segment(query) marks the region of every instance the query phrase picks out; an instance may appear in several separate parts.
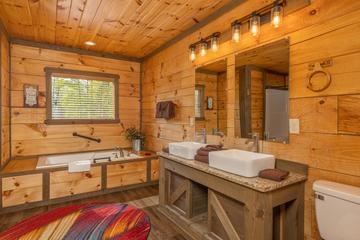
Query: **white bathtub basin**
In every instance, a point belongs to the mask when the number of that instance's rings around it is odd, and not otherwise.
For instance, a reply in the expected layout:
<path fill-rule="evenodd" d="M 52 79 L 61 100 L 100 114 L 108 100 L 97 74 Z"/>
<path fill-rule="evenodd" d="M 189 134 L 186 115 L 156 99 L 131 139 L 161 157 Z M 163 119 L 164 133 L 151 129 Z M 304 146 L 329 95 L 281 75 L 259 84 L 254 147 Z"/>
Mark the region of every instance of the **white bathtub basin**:
<path fill-rule="evenodd" d="M 197 150 L 201 148 L 206 146 L 206 144 L 199 143 L 195 142 L 176 142 L 174 143 L 169 143 L 169 153 L 176 156 L 186 159 L 193 160 L 197 152 Z"/>
<path fill-rule="evenodd" d="M 124 157 L 120 157 L 119 151 L 109 151 L 90 152 L 80 153 L 55 155 L 41 156 L 39 158 L 36 169 L 55 167 L 66 167 L 70 163 L 81 161 L 91 161 L 91 163 L 103 162 L 112 161 L 120 161 L 130 159 L 139 158 L 141 157 L 133 153 L 129 153 L 128 151 L 124 150 Z"/>
<path fill-rule="evenodd" d="M 261 170 L 275 168 L 275 156 L 271 155 L 233 149 L 218 151 L 209 153 L 209 166 L 215 168 L 228 172 L 246 177 L 256 177 Z"/>

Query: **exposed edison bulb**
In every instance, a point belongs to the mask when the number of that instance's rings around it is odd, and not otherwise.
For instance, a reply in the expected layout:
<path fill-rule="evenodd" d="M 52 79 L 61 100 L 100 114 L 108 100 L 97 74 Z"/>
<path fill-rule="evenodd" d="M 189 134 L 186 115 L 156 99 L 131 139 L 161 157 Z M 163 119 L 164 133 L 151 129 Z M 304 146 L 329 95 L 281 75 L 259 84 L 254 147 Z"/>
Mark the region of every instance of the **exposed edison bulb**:
<path fill-rule="evenodd" d="M 219 36 L 215 35 L 214 34 L 211 38 L 211 48 L 213 52 L 217 52 L 219 49 Z"/>
<path fill-rule="evenodd" d="M 253 14 L 253 15 L 250 19 L 250 31 L 253 36 L 258 36 L 260 32 L 260 16 L 259 16 L 255 14 Z"/>
<path fill-rule="evenodd" d="M 236 22 L 232 23 L 232 40 L 237 43 L 240 42 L 241 38 L 241 24 L 239 22 Z"/>
<path fill-rule="evenodd" d="M 194 46 L 190 46 L 189 49 L 189 53 L 190 61 L 195 61 L 196 57 L 196 47 Z"/>
<path fill-rule="evenodd" d="M 272 8 L 271 13 L 271 24 L 276 28 L 278 28 L 280 25 L 282 21 L 283 13 L 283 8 L 276 3 L 274 7 Z"/>
<path fill-rule="evenodd" d="M 204 57 L 207 53 L 207 43 L 206 42 L 202 42 L 201 44 L 200 42 L 200 56 Z"/>

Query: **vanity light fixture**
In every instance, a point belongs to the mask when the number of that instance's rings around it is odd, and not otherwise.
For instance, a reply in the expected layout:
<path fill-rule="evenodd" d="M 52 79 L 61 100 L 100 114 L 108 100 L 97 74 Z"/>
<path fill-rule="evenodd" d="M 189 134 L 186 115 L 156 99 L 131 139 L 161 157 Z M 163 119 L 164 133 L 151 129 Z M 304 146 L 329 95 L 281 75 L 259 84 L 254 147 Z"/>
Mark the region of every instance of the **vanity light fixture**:
<path fill-rule="evenodd" d="M 280 5 L 279 4 L 278 0 L 275 0 L 274 5 L 274 6 L 271 10 L 271 24 L 276 28 L 278 28 L 282 22 L 283 12 L 283 7 Z"/>
<path fill-rule="evenodd" d="M 193 43 L 189 46 L 189 58 L 191 61 L 195 61 L 196 57 L 196 53 L 198 49 L 199 55 L 203 57 L 206 55 L 209 48 L 214 52 L 217 52 L 219 49 L 220 41 L 220 37 L 221 33 L 220 32 L 216 32 L 210 35 L 205 38 L 200 38 L 202 39 L 197 42 Z"/>
<path fill-rule="evenodd" d="M 200 47 L 200 51 L 199 49 L 200 55 L 200 56 L 204 57 L 207 53 L 208 44 L 207 43 L 205 40 L 202 40 L 199 45 Z"/>
<path fill-rule="evenodd" d="M 250 19 L 249 23 L 250 25 L 250 30 L 251 34 L 255 37 L 259 35 L 260 31 L 260 16 L 258 15 L 259 14 L 253 13 L 251 18 Z"/>
<path fill-rule="evenodd" d="M 232 40 L 237 43 L 241 40 L 241 22 L 239 20 L 235 20 L 237 21 L 232 22 L 231 26 L 232 34 Z"/>
<path fill-rule="evenodd" d="M 219 49 L 219 41 L 220 33 L 218 32 L 214 33 L 213 33 L 211 37 L 211 48 L 213 52 L 217 52 Z"/>
<path fill-rule="evenodd" d="M 189 46 L 189 53 L 190 61 L 195 61 L 196 57 L 196 45 L 193 44 Z"/>

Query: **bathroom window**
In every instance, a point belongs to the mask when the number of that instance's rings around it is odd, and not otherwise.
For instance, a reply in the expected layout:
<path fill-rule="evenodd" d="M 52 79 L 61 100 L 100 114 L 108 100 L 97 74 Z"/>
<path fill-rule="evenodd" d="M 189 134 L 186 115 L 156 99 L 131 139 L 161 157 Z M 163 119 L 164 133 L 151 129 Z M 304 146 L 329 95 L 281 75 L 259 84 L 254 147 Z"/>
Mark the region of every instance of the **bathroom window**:
<path fill-rule="evenodd" d="M 195 90 L 195 119 L 198 120 L 204 120 L 205 116 L 204 115 L 204 96 L 205 86 L 203 85 L 196 85 Z"/>
<path fill-rule="evenodd" d="M 119 122 L 118 103 L 118 84 L 119 76 L 117 75 L 93 72 L 89 72 L 72 70 L 55 68 L 45 68 L 47 89 L 47 117 L 46 124 L 76 124 L 99 123 L 114 123 Z"/>

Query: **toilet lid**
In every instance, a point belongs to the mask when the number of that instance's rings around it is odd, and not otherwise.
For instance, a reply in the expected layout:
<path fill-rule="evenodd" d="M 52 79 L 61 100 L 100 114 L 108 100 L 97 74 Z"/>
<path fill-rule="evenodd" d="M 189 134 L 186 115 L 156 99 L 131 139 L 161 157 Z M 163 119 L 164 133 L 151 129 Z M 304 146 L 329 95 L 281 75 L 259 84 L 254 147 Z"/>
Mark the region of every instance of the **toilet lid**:
<path fill-rule="evenodd" d="M 319 180 L 314 182 L 313 186 L 313 190 L 316 192 L 322 193 L 328 195 L 352 202 L 358 204 L 360 204 L 360 188 L 354 186 L 342 184 L 323 180 Z"/>

